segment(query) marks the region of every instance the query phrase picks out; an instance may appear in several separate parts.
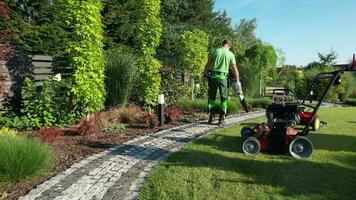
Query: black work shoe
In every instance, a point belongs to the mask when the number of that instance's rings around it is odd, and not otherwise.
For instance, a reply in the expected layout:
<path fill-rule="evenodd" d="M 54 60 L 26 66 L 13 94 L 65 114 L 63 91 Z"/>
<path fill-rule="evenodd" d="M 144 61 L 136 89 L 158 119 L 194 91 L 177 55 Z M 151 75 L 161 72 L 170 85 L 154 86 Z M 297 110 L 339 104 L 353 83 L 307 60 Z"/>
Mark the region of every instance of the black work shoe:
<path fill-rule="evenodd" d="M 215 114 L 211 113 L 209 116 L 208 124 L 212 124 L 215 120 Z"/>
<path fill-rule="evenodd" d="M 221 114 L 220 113 L 219 120 L 219 126 L 224 126 L 225 124 L 225 115 Z"/>

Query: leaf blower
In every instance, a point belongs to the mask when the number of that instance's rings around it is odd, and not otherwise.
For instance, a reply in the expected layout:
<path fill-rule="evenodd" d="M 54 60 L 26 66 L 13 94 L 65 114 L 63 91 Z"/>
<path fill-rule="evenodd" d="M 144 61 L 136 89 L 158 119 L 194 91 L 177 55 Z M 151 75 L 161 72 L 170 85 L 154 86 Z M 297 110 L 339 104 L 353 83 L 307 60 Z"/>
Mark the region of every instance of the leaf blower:
<path fill-rule="evenodd" d="M 249 112 L 248 105 L 244 96 L 242 89 L 241 82 L 238 80 L 234 78 L 230 78 L 231 85 L 235 96 L 237 96 L 242 106 L 247 113 Z"/>

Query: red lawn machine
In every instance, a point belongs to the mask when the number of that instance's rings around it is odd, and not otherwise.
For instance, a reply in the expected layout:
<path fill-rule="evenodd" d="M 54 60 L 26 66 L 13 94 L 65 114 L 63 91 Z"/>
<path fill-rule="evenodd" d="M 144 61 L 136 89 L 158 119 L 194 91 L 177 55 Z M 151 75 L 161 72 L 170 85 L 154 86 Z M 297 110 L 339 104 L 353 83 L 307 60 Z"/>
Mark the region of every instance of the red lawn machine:
<path fill-rule="evenodd" d="M 280 103 L 274 103 L 267 107 L 266 113 L 268 119 L 267 123 L 262 123 L 253 128 L 249 127 L 244 127 L 241 131 L 241 135 L 244 139 L 242 146 L 244 153 L 252 155 L 256 154 L 262 151 L 273 153 L 289 152 L 294 158 L 306 158 L 312 155 L 313 146 L 310 140 L 306 137 L 309 133 L 312 126 L 320 126 L 320 121 L 318 117 L 317 112 L 331 87 L 341 83 L 341 75 L 345 72 L 356 72 L 356 65 L 354 61 L 352 66 L 347 69 L 324 73 L 320 73 L 311 84 L 310 89 L 304 99 L 301 103 L 292 103 L 288 102 Z M 305 103 L 315 91 L 317 85 L 320 81 L 325 79 L 329 81 L 323 92 L 317 100 L 315 105 Z M 305 127 L 299 132 L 296 128 L 296 124 L 301 124 Z M 310 111 L 304 111 L 309 107 Z"/>

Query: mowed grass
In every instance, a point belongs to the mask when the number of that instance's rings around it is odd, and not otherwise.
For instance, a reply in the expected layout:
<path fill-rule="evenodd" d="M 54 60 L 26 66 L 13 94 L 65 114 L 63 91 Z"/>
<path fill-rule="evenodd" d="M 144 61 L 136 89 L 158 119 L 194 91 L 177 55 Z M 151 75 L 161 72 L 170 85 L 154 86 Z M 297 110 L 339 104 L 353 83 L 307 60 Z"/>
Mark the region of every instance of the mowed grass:
<path fill-rule="evenodd" d="M 261 153 L 256 156 L 249 156 L 242 153 L 241 146 L 243 141 L 239 132 L 244 125 L 253 125 L 257 122 L 264 122 L 264 118 L 258 119 L 220 130 L 193 143 L 187 145 L 180 151 L 171 155 L 168 159 L 160 163 L 147 180 L 139 196 L 140 200 L 149 199 L 238 199 L 356 199 L 356 108 L 333 108 L 321 110 L 319 113 L 323 121 L 328 121 L 328 126 L 315 133 L 311 133 L 308 137 L 313 142 L 314 148 L 313 154 L 309 159 L 297 160 L 288 155 L 273 155 Z"/>

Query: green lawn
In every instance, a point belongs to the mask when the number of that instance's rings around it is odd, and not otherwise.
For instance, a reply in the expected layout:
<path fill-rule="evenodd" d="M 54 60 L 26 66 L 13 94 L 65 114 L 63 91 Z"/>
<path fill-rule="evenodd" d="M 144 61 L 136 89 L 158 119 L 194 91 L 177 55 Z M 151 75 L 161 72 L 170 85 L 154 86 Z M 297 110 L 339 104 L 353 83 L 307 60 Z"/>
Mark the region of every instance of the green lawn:
<path fill-rule="evenodd" d="M 322 129 L 317 133 L 312 133 L 308 136 L 313 143 L 314 147 L 313 155 L 309 159 L 297 160 L 288 155 L 270 155 L 262 152 L 256 156 L 250 156 L 243 154 L 241 148 L 242 140 L 239 133 L 243 125 L 260 122 L 265 119 L 251 121 L 218 131 L 191 144 L 186 145 L 182 150 L 170 156 L 167 160 L 160 163 L 147 180 L 140 194 L 139 199 L 237 199 L 356 199 L 356 107 L 351 108 L 336 108 L 320 110 L 319 114 L 323 120 L 328 122 L 328 126 Z"/>

